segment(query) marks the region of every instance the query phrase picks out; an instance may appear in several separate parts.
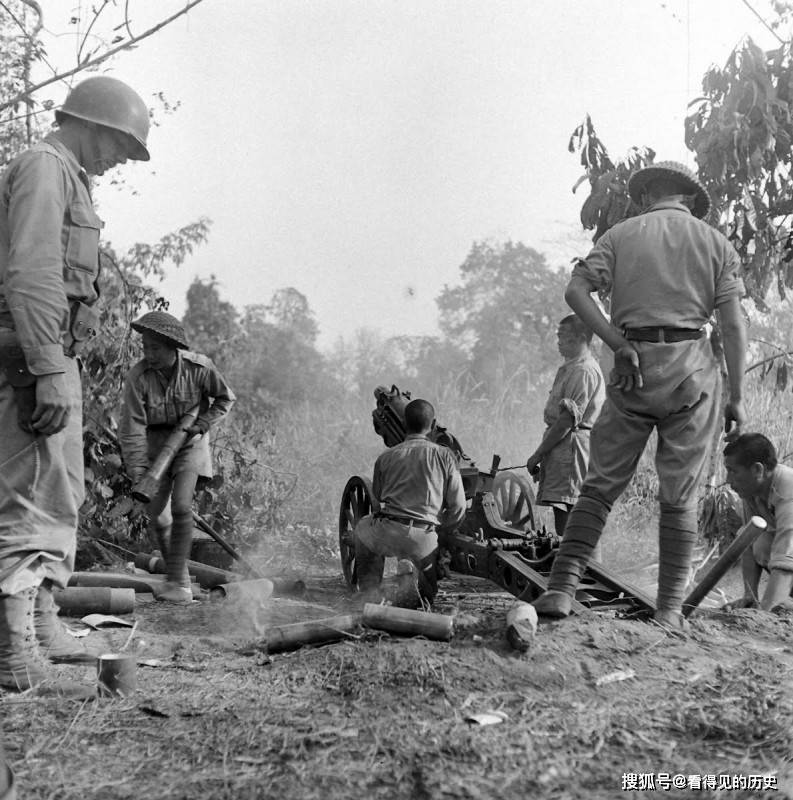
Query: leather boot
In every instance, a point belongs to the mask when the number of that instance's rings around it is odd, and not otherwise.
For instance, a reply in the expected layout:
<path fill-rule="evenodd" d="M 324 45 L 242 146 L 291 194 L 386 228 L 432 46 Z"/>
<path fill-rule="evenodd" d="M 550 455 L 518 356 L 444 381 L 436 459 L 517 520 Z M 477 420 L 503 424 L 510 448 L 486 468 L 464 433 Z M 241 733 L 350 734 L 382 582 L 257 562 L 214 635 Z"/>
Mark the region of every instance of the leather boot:
<path fill-rule="evenodd" d="M 42 654 L 54 663 L 69 663 L 94 662 L 101 653 L 91 649 L 70 634 L 63 623 L 58 617 L 58 608 L 55 602 L 52 591 L 52 585 L 50 581 L 44 581 L 39 588 L 36 597 L 34 611 L 35 632 Z"/>
<path fill-rule="evenodd" d="M 42 656 L 37 642 L 34 621 L 34 613 L 37 588 L 33 587 L 13 595 L 0 595 L 0 687 L 9 691 L 25 691 L 35 687 L 39 694 L 51 693 L 74 699 L 88 699 L 96 696 L 96 687 L 60 679 L 51 673 L 49 664 Z"/>
<path fill-rule="evenodd" d="M 34 628 L 34 607 L 37 588 L 30 588 L 13 595 L 0 595 L 0 685 L 5 689 L 15 691 L 24 691 L 42 682 L 47 676 L 47 666 L 39 650 Z"/>

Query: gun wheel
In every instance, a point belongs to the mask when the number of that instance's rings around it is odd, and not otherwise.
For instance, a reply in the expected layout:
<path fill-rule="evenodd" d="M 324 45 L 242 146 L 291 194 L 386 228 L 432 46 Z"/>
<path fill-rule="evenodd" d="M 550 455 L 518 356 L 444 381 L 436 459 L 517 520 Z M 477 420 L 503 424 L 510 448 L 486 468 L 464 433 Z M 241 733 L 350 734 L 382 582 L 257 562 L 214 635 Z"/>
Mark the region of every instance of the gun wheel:
<path fill-rule="evenodd" d="M 507 471 L 498 474 L 493 481 L 492 493 L 501 518 L 507 524 L 516 529 L 525 530 L 533 529 L 535 525 L 534 507 L 536 500 L 534 489 L 528 477 L 519 473 Z"/>
<path fill-rule="evenodd" d="M 355 526 L 362 517 L 377 510 L 378 503 L 374 500 L 370 481 L 360 476 L 353 476 L 348 481 L 343 491 L 339 515 L 339 546 L 342 570 L 346 583 L 353 591 L 357 591 L 357 575 L 353 534 Z"/>

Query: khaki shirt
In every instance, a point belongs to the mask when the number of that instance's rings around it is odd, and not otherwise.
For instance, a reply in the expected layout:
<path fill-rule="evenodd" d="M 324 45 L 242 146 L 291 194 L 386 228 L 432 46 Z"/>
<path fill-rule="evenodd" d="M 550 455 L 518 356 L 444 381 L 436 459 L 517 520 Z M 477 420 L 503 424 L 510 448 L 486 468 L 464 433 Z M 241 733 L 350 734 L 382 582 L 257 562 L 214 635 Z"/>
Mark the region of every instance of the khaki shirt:
<path fill-rule="evenodd" d="M 741 297 L 745 293 L 740 274 L 740 260 L 733 246 L 719 231 L 693 216 L 685 205 L 673 201 L 660 201 L 640 215 L 617 224 L 603 235 L 586 258 L 575 266 L 573 275 L 585 278 L 594 289 L 610 292 L 612 321 L 617 328 L 664 326 L 699 330 L 708 321 L 716 307 L 734 297 Z"/>
<path fill-rule="evenodd" d="M 461 477 L 454 454 L 447 447 L 436 445 L 420 434 L 409 434 L 404 441 L 382 453 L 375 462 L 373 481 L 373 493 L 379 502 L 382 513 L 411 519 L 436 525 L 453 526 L 461 521 L 466 512 L 466 499 Z"/>
<path fill-rule="evenodd" d="M 174 426 L 187 411 L 199 404 L 199 418 L 212 425 L 228 414 L 236 398 L 233 392 L 211 360 L 203 355 L 177 349 L 177 360 L 170 378 L 165 378 L 161 371 L 150 368 L 144 358 L 131 368 L 125 379 L 123 404 L 119 429 L 119 441 L 125 466 L 129 474 L 148 468 L 149 460 L 147 430 L 148 426 Z"/>
<path fill-rule="evenodd" d="M 51 135 L 11 161 L 0 181 L 0 327 L 15 329 L 31 373 L 38 375 L 65 372 L 65 359 L 62 342 L 70 321 L 70 300 L 78 300 L 91 305 L 99 298 L 96 284 L 99 268 L 98 250 L 100 230 L 103 224 L 94 211 L 86 174 L 71 151 Z"/>
<path fill-rule="evenodd" d="M 754 549 L 756 554 L 760 551 L 762 565 L 770 569 L 793 571 L 793 468 L 779 464 L 774 471 L 767 500 L 756 496 L 744 502 L 747 521 L 753 515 L 761 516 L 768 524 L 766 531 L 760 536 Z"/>
<path fill-rule="evenodd" d="M 591 429 L 601 410 L 605 397 L 605 384 L 601 369 L 590 352 L 564 362 L 557 372 L 544 409 L 544 422 L 549 427 L 555 423 L 563 410 L 568 411 L 572 418 L 574 428 Z"/>

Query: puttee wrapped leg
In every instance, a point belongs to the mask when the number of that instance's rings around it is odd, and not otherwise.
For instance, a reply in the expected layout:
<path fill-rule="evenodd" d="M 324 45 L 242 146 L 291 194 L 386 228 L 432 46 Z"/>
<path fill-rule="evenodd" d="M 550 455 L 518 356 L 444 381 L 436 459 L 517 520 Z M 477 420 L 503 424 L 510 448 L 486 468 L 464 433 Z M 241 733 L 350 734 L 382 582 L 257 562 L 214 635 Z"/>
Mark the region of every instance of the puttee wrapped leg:
<path fill-rule="evenodd" d="M 532 604 L 539 615 L 557 618 L 568 616 L 571 612 L 572 604 L 580 579 L 593 554 L 598 543 L 610 510 L 606 504 L 592 497 L 582 495 L 568 517 L 563 539 L 554 561 L 548 582 L 548 590 Z"/>

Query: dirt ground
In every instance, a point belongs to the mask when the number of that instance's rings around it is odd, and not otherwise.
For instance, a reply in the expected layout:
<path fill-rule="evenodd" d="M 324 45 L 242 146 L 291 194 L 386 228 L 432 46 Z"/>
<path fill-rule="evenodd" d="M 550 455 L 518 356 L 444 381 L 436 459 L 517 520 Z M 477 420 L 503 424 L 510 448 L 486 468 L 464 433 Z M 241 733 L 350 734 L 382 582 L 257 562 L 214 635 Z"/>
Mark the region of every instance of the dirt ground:
<path fill-rule="evenodd" d="M 534 646 L 523 655 L 509 649 L 502 623 L 512 598 L 484 580 L 457 577 L 444 581 L 435 610 L 454 616 L 455 636 L 447 643 L 362 630 L 341 642 L 271 656 L 252 646 L 267 626 L 329 616 L 361 608 L 347 593 L 339 576 L 306 577 L 308 592 L 302 599 L 273 598 L 255 607 L 205 601 L 169 608 L 141 595 L 134 616 L 138 627 L 90 634 L 89 641 L 116 651 L 125 645 L 139 656 L 137 693 L 125 699 L 82 702 L 26 695 L 0 697 L 4 741 L 17 776 L 21 800 L 113 800 L 117 798 L 239 800 L 249 798 L 346 800 L 350 798 L 479 799 L 663 797 L 684 798 L 793 798 L 793 620 L 757 611 L 709 612 L 693 620 L 690 636 L 671 636 L 652 623 L 616 618 L 612 612 L 595 613 L 540 627 Z M 66 676 L 94 681 L 90 666 L 58 667 Z M 481 725 L 467 719 L 482 712 L 496 712 L 497 724 Z M 686 788 L 664 788 L 663 775 L 682 783 Z"/>

